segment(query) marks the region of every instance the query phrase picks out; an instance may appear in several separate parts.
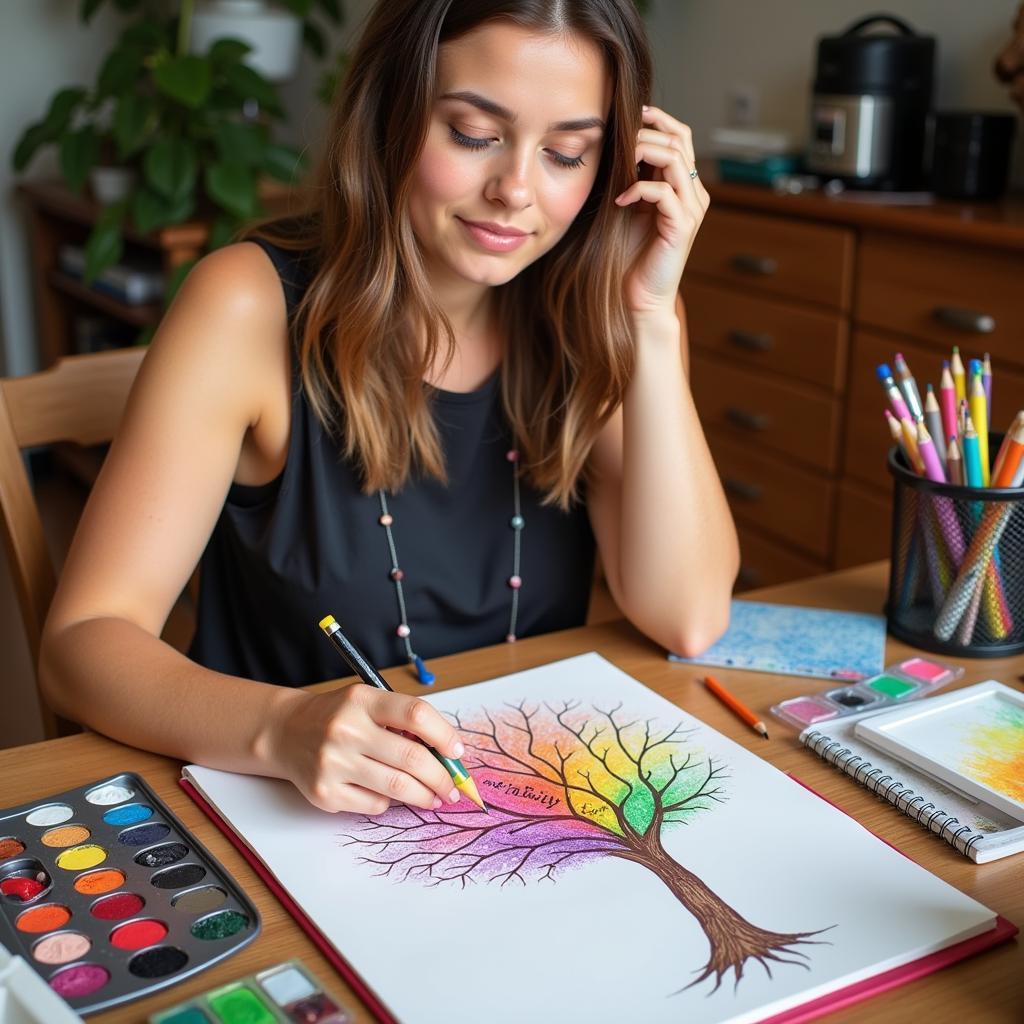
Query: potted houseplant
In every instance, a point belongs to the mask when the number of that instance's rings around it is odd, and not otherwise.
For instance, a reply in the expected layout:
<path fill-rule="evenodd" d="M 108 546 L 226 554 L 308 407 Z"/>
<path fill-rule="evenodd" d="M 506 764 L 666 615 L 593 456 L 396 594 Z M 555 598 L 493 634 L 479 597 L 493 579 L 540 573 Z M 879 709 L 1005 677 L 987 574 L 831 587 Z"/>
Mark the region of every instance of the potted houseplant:
<path fill-rule="evenodd" d="M 250 46 L 241 40 L 224 37 L 213 40 L 203 53 L 190 52 L 194 0 L 182 0 L 176 15 L 160 16 L 165 5 L 149 0 L 112 0 L 122 12 L 136 15 L 105 59 L 92 88 L 63 88 L 53 97 L 43 118 L 25 129 L 13 154 L 14 169 L 22 172 L 41 148 L 58 146 L 62 176 L 73 190 L 81 191 L 93 176 L 95 198 L 104 205 L 87 241 L 85 278 L 88 282 L 122 257 L 124 229 L 129 225 L 141 234 L 199 216 L 211 221 L 208 248 L 215 248 L 229 240 L 241 224 L 262 214 L 259 185 L 265 175 L 291 184 L 303 170 L 299 152 L 274 140 L 271 125 L 284 114 L 275 86 L 247 62 Z M 283 5 L 302 18 L 318 7 L 332 19 L 342 14 L 335 0 L 288 0 Z M 109 166 L 122 170 L 121 194 L 101 193 L 93 171 Z M 87 22 L 105 0 L 81 0 L 80 18 Z M 308 21 L 304 37 L 322 40 L 322 33 Z M 186 264 L 168 285 L 171 293 L 188 270 Z"/>

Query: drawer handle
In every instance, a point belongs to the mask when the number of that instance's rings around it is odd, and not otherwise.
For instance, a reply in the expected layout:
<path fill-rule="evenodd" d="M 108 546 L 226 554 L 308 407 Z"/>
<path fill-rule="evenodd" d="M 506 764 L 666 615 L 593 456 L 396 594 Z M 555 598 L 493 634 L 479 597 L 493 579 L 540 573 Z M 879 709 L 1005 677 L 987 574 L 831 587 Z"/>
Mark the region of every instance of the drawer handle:
<path fill-rule="evenodd" d="M 961 307 L 941 306 L 933 309 L 933 317 L 944 325 L 967 332 L 984 334 L 994 332 L 996 324 L 995 319 L 990 315 Z"/>
<path fill-rule="evenodd" d="M 751 567 L 741 564 L 737 576 L 737 583 L 744 586 L 754 587 L 761 584 L 763 577 L 761 572 Z"/>
<path fill-rule="evenodd" d="M 771 418 L 764 414 L 754 413 L 744 409 L 729 406 L 725 411 L 725 415 L 729 422 L 737 426 L 753 431 L 759 432 L 767 430 L 771 424 Z"/>
<path fill-rule="evenodd" d="M 763 494 L 763 489 L 761 486 L 754 484 L 732 477 L 723 477 L 723 486 L 728 493 L 740 499 L 748 501 L 759 501 Z"/>
<path fill-rule="evenodd" d="M 760 276 L 770 276 L 776 273 L 778 266 L 776 259 L 741 253 L 733 256 L 731 261 L 733 268 L 744 273 Z"/>
<path fill-rule="evenodd" d="M 731 330 L 728 335 L 729 339 L 736 347 L 750 351 L 767 352 L 773 348 L 774 340 L 770 334 L 761 334 L 739 330 Z"/>

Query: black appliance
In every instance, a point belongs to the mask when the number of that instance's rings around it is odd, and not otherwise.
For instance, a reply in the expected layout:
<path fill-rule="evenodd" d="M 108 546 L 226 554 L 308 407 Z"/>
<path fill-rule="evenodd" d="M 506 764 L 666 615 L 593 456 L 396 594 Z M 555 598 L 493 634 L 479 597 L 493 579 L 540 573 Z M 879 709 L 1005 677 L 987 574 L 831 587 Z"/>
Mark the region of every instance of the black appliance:
<path fill-rule="evenodd" d="M 838 36 L 823 36 L 818 41 L 816 75 L 813 90 L 808 168 L 821 176 L 841 180 L 847 187 L 892 190 L 911 190 L 923 188 L 926 124 L 931 105 L 936 44 L 933 37 L 916 34 L 907 23 L 891 15 L 876 14 L 856 22 Z M 879 25 L 888 25 L 897 31 L 884 34 L 864 31 Z"/>

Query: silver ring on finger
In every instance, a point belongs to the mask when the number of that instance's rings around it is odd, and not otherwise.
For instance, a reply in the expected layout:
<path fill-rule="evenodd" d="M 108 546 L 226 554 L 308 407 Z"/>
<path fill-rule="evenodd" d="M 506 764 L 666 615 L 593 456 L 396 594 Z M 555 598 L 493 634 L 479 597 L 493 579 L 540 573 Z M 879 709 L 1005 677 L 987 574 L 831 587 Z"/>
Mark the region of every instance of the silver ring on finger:
<path fill-rule="evenodd" d="M 698 177 L 698 172 L 696 168 L 690 170 L 689 175 L 692 181 Z"/>

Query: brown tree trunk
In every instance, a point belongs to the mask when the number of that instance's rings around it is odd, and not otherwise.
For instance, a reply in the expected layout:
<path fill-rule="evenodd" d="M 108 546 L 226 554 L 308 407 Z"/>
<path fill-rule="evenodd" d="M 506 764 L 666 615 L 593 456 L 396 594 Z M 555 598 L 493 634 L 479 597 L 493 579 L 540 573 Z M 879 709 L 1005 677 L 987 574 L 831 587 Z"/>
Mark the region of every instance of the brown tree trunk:
<path fill-rule="evenodd" d="M 813 943 L 810 937 L 820 932 L 781 933 L 764 929 L 752 924 L 726 903 L 698 877 L 669 856 L 662 847 L 660 837 L 647 835 L 642 841 L 643 847 L 612 855 L 640 864 L 656 874 L 680 902 L 699 922 L 709 942 L 710 952 L 708 962 L 697 972 L 698 976 L 684 989 L 698 984 L 714 975 L 716 991 L 729 971 L 734 971 L 736 985 L 740 981 L 747 961 L 753 959 L 760 963 L 771 978 L 771 962 L 799 965 L 808 969 L 806 954 L 791 948 L 795 945 Z"/>

